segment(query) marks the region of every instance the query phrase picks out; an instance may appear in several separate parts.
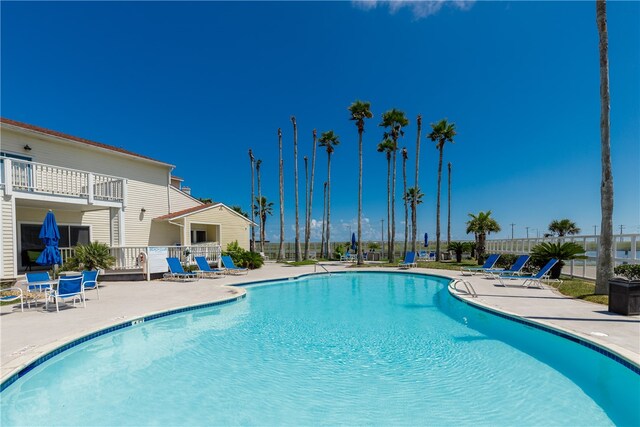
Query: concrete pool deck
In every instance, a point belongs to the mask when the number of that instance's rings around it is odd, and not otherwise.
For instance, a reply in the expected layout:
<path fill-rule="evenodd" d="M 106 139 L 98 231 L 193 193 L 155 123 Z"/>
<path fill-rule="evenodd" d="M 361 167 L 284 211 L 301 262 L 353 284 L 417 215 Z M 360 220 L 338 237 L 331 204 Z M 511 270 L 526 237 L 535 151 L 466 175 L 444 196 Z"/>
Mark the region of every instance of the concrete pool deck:
<path fill-rule="evenodd" d="M 245 289 L 232 286 L 244 283 L 292 277 L 315 272 L 315 266 L 294 267 L 268 262 L 262 269 L 254 270 L 244 276 L 227 276 L 216 279 L 202 279 L 197 282 L 109 282 L 100 287 L 100 300 L 96 298 L 96 291 L 87 292 L 87 308 L 69 306 L 58 313 L 45 311 L 42 305 L 20 312 L 19 305 L 2 306 L 0 310 L 0 378 L 4 380 L 32 361 L 66 343 L 95 331 L 151 314 L 177 308 L 237 298 L 245 293 Z M 479 296 L 475 299 L 459 293 L 460 297 L 474 303 L 566 331 L 612 350 L 635 364 L 640 364 L 640 316 L 624 316 L 608 313 L 605 306 L 565 297 L 550 289 L 524 288 L 513 286 L 501 287 L 496 280 L 485 279 L 480 276 L 462 276 L 456 271 L 416 268 L 402 271 L 431 274 L 470 281 Z M 347 263 L 322 263 L 330 272 L 351 271 L 400 271 L 395 268 L 352 268 Z M 325 272 L 319 266 L 317 272 Z"/>

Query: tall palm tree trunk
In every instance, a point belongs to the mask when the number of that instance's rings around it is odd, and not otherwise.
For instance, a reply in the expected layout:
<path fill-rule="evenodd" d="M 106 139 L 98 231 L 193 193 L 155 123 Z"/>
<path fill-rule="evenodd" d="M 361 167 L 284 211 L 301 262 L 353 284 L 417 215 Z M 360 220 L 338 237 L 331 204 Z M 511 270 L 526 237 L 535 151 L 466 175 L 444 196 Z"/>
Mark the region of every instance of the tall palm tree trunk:
<path fill-rule="evenodd" d="M 330 249 L 330 209 L 331 187 L 330 175 L 331 165 L 331 154 L 329 151 L 328 156 L 328 160 L 327 189 L 327 226 L 326 235 L 327 255 L 328 260 L 331 258 Z"/>
<path fill-rule="evenodd" d="M 408 221 L 408 210 L 407 187 L 406 162 L 408 158 L 406 148 L 403 148 L 402 152 L 403 162 L 403 190 L 404 212 L 404 241 L 403 252 L 405 255 L 407 251 L 408 241 L 408 232 L 409 228 Z"/>
<path fill-rule="evenodd" d="M 451 241 L 451 177 L 452 165 L 450 161 L 448 164 L 448 214 L 447 223 L 448 221 L 447 230 L 447 244 L 450 245 Z"/>
<path fill-rule="evenodd" d="M 364 262 L 363 258 L 362 235 L 362 193 L 363 187 L 362 188 L 363 165 L 363 152 L 362 139 L 364 128 L 361 126 L 358 127 L 359 143 L 359 166 L 358 189 L 358 209 L 357 232 L 357 264 L 361 266 Z"/>
<path fill-rule="evenodd" d="M 299 202 L 298 179 L 298 170 L 297 153 L 298 149 L 297 138 L 297 124 L 295 116 L 291 116 L 291 120 L 293 125 L 294 141 L 294 172 L 295 214 L 295 250 L 295 261 L 300 261 L 301 257 L 300 237 L 299 218 Z"/>
<path fill-rule="evenodd" d="M 418 185 L 419 177 L 419 164 L 420 146 L 421 130 L 422 120 L 422 116 L 419 114 L 417 117 L 417 130 L 416 153 L 415 180 L 414 186 L 416 189 L 416 195 L 419 191 L 419 183 Z M 412 251 L 417 252 L 417 202 L 416 198 L 412 198 Z"/>
<path fill-rule="evenodd" d="M 323 186 L 324 190 L 323 191 L 323 212 L 322 229 L 321 248 L 320 252 L 321 256 L 327 258 L 325 254 L 326 254 L 325 250 L 326 228 L 326 197 L 327 183 L 325 182 Z"/>
<path fill-rule="evenodd" d="M 390 261 L 391 259 L 391 153 L 387 153 L 387 199 L 387 246 L 388 244 L 387 252 L 387 256 Z"/>
<path fill-rule="evenodd" d="M 438 179 L 437 182 L 437 206 L 436 229 L 436 261 L 441 261 L 440 254 L 440 215 L 441 193 L 441 182 L 442 168 L 443 150 L 442 146 L 439 151 Z M 442 141 L 442 145 L 445 143 Z"/>
<path fill-rule="evenodd" d="M 395 220 L 395 215 L 396 183 L 396 156 L 397 148 L 396 141 L 394 141 L 394 150 L 392 154 L 393 168 L 392 184 L 391 195 L 391 221 L 392 223 L 391 228 L 390 251 L 389 249 L 390 257 L 389 262 L 394 264 L 395 260 L 395 227 L 396 229 Z"/>
<path fill-rule="evenodd" d="M 608 281 L 613 275 L 614 264 L 613 257 L 613 226 L 612 222 L 613 208 L 613 181 L 610 148 L 610 103 L 609 80 L 608 45 L 608 34 L 606 16 L 606 0 L 596 0 L 596 18 L 599 37 L 600 89 L 601 112 L 600 116 L 602 176 L 601 181 L 601 230 L 599 240 L 599 248 L 597 261 L 596 284 L 595 294 L 607 294 L 609 287 Z"/>
<path fill-rule="evenodd" d="M 308 257 L 308 247 L 309 243 L 307 239 L 308 231 L 308 221 L 309 215 L 308 206 L 309 208 L 308 201 L 308 190 L 309 186 L 308 179 L 309 179 L 308 172 L 308 156 L 303 157 L 304 162 L 305 178 L 305 242 L 304 247 L 303 258 L 305 261 Z"/>
<path fill-rule="evenodd" d="M 260 251 L 264 253 L 265 234 L 264 225 L 264 221 L 262 209 L 261 181 L 261 176 L 260 169 L 261 161 L 259 160 L 256 166 L 257 175 L 258 197 L 258 204 L 260 227 Z"/>
<path fill-rule="evenodd" d="M 255 216 L 254 203 L 255 199 L 254 184 L 255 181 L 254 176 L 254 170 L 255 160 L 251 149 L 249 149 L 248 155 L 249 153 L 251 172 L 251 197 L 250 201 L 251 221 L 255 224 Z M 255 252 L 255 228 L 252 223 L 251 228 L 250 252 Z"/>
<path fill-rule="evenodd" d="M 282 260 L 284 257 L 284 187 L 283 164 L 282 137 L 282 132 L 280 128 L 278 129 L 279 149 L 279 189 L 280 211 L 280 233 L 279 248 L 277 258 L 277 260 Z"/>
<path fill-rule="evenodd" d="M 306 221 L 305 240 L 305 260 L 309 257 L 310 225 L 311 225 L 312 210 L 313 194 L 314 183 L 315 167 L 316 154 L 317 138 L 317 133 L 315 128 L 313 131 L 313 140 L 311 174 L 311 180 L 309 185 L 308 208 L 308 213 Z M 322 255 L 322 248 L 320 252 Z"/>

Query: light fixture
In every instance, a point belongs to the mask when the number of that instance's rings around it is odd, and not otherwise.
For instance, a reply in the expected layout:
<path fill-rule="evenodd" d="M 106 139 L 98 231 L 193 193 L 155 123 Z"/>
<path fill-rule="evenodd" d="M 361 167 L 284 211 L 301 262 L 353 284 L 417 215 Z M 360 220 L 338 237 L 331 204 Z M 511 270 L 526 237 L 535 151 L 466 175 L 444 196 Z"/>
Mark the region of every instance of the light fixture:
<path fill-rule="evenodd" d="M 25 149 L 23 150 L 29 151 L 33 150 L 32 149 L 28 144 L 23 147 Z"/>
<path fill-rule="evenodd" d="M 141 213 L 145 213 L 146 211 L 146 210 L 143 206 L 141 209 Z"/>

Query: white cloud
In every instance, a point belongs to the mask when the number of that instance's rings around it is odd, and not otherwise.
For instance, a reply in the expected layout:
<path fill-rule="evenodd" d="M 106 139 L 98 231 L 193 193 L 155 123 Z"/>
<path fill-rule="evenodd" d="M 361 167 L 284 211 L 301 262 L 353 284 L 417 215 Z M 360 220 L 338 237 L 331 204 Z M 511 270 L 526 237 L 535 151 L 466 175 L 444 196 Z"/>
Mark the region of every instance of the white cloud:
<path fill-rule="evenodd" d="M 351 4 L 363 10 L 369 10 L 377 8 L 379 6 L 383 7 L 386 6 L 391 14 L 397 13 L 400 9 L 409 8 L 416 19 L 426 18 L 437 13 L 445 6 L 452 7 L 459 10 L 466 11 L 472 7 L 476 0 L 454 0 L 450 1 L 444 0 L 429 0 L 419 1 L 397 0 L 353 0 Z"/>

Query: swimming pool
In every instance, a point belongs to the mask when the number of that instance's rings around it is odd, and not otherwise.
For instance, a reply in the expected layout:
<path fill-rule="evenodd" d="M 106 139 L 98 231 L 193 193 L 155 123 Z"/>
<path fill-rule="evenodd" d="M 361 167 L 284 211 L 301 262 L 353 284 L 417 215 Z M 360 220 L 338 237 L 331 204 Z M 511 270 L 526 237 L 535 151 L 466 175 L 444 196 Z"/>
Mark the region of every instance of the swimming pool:
<path fill-rule="evenodd" d="M 555 335 L 473 308 L 449 295 L 443 278 L 409 274 L 350 273 L 317 276 L 250 287 L 247 297 L 239 302 L 173 315 L 103 335 L 56 356 L 25 375 L 0 394 L 1 425 L 299 425 L 320 424 L 361 425 L 472 424 L 517 425 L 638 425 L 640 375 L 599 353 Z"/>

